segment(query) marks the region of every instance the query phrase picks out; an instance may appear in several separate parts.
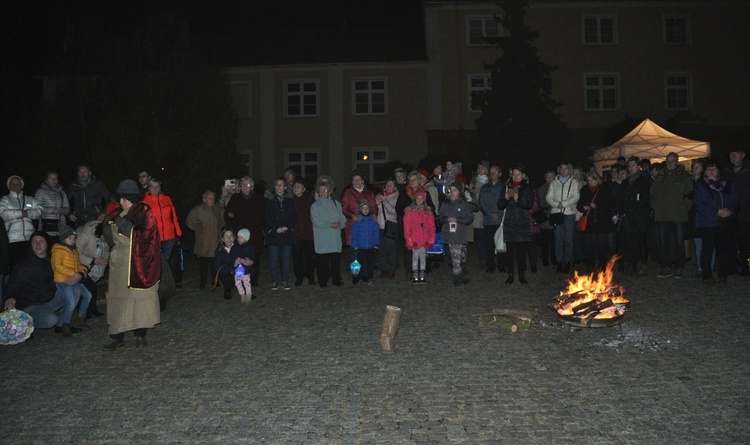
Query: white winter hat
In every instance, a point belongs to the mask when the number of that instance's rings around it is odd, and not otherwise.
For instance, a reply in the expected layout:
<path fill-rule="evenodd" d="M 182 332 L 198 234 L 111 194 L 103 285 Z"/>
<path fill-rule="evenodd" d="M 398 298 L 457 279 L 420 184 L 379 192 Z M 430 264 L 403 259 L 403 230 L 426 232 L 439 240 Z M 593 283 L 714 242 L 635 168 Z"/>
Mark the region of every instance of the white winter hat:
<path fill-rule="evenodd" d="M 6 187 L 10 190 L 10 183 L 13 178 L 18 178 L 20 181 L 22 191 L 24 188 L 24 181 L 20 176 L 16 175 L 12 175 L 7 179 L 6 183 Z"/>
<path fill-rule="evenodd" d="M 247 241 L 251 240 L 250 239 L 250 232 L 248 229 L 242 228 L 244 229 L 240 229 L 237 233 L 237 237 L 241 237 Z"/>

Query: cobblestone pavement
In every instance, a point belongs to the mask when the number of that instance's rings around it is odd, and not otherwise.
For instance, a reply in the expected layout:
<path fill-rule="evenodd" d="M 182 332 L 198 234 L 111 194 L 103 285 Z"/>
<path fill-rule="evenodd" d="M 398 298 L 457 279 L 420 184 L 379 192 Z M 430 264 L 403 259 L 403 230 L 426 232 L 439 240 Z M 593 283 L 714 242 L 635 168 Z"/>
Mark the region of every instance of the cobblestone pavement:
<path fill-rule="evenodd" d="M 655 267 L 646 278 L 617 277 L 633 303 L 622 326 L 583 330 L 559 324 L 545 304 L 562 290 L 563 279 L 551 266 L 529 275 L 530 285 L 504 285 L 505 275 L 485 273 L 472 264 L 472 284 L 454 288 L 445 265 L 427 276 L 427 285 L 413 286 L 400 272 L 394 280 L 378 280 L 374 287 L 321 288 L 307 285 L 271 292 L 263 276 L 258 298 L 249 305 L 224 301 L 220 291 L 198 291 L 196 280 L 187 280 L 162 314 L 162 323 L 148 333 L 149 347 L 137 350 L 128 335 L 125 347 L 113 352 L 100 349 L 107 340 L 105 319 L 92 320 L 91 329 L 66 340 L 49 330 L 37 330 L 33 339 L 19 345 L 0 347 L 1 398 L 0 444 L 405 444 L 750 444 L 750 329 L 750 279 L 732 276 L 726 285 L 706 286 L 697 279 L 657 278 Z M 539 316 L 527 331 L 479 326 L 478 315 L 497 307 L 538 308 Z M 377 341 L 387 304 L 403 309 L 394 353 L 382 353 Z M 194 273 L 196 265 L 189 260 L 186 277 Z"/>

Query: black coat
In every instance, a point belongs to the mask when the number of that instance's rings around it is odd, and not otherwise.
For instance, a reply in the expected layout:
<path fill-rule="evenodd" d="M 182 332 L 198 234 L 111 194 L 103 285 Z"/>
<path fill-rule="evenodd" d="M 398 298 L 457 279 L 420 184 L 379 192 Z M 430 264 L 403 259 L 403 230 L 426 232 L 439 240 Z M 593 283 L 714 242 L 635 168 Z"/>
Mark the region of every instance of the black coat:
<path fill-rule="evenodd" d="M 266 230 L 265 244 L 268 246 L 293 246 L 296 241 L 294 229 L 297 221 L 296 206 L 295 202 L 293 198 L 285 197 L 280 202 L 275 196 L 271 199 L 267 199 L 264 208 L 264 219 Z M 281 233 L 276 232 L 279 227 L 287 227 L 288 231 Z"/>
<path fill-rule="evenodd" d="M 29 249 L 21 262 L 15 265 L 12 270 L 4 289 L 4 299 L 12 297 L 16 299 L 15 307 L 20 310 L 30 306 L 39 305 L 47 303 L 53 299 L 57 291 L 54 281 L 54 276 L 49 254 L 45 258 L 40 258 Z"/>
<path fill-rule="evenodd" d="M 513 199 L 512 194 L 510 200 L 506 201 L 505 196 L 505 191 L 502 192 L 496 206 L 501 210 L 504 210 L 503 234 L 506 242 L 528 242 L 532 241 L 531 225 L 529 212 L 534 204 L 534 192 L 525 181 L 522 181 L 519 187 L 510 191 L 516 190 L 519 195 L 518 201 Z M 489 237 L 495 234 L 488 234 Z"/>
<path fill-rule="evenodd" d="M 629 176 L 622 184 L 618 198 L 618 206 L 620 222 L 620 231 L 626 233 L 646 233 L 649 221 L 650 203 L 650 195 L 651 181 L 642 173 L 637 173 L 636 176 Z"/>
<path fill-rule="evenodd" d="M 580 190 L 580 197 L 577 206 L 579 212 L 586 214 L 585 206 L 590 206 L 592 199 L 597 208 L 591 208 L 588 214 L 588 219 L 585 233 L 607 233 L 613 231 L 614 227 L 612 221 L 613 210 L 615 200 L 610 187 L 607 183 L 601 183 L 598 188 L 598 192 L 592 192 L 590 186 L 587 184 Z"/>

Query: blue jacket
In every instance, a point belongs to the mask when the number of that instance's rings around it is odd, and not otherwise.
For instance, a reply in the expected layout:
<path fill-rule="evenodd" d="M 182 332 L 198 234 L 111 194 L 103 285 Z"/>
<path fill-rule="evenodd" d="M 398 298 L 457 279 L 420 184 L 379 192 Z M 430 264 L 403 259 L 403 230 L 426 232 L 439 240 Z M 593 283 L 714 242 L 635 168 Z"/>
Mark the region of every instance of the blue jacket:
<path fill-rule="evenodd" d="M 711 190 L 705 178 L 701 178 L 695 185 L 693 193 L 693 204 L 696 211 L 695 224 L 695 228 L 716 228 L 720 227 L 720 218 L 717 212 L 722 208 L 728 208 L 735 216 L 739 209 L 739 196 L 734 186 L 729 181 L 721 192 Z"/>
<path fill-rule="evenodd" d="M 358 214 L 362 220 L 353 223 L 351 245 L 354 249 L 371 249 L 380 244 L 380 230 L 377 221 L 372 218 L 372 213 L 364 216 L 360 211 Z"/>
<path fill-rule="evenodd" d="M 499 180 L 494 186 L 491 181 L 484 185 L 480 190 L 480 194 L 479 201 L 483 215 L 483 225 L 499 226 L 503 215 L 503 211 L 497 207 L 497 203 L 500 197 L 504 195 L 505 188 L 506 186 L 503 181 Z M 493 220 L 492 216 L 494 213 L 498 216 L 497 220 Z"/>

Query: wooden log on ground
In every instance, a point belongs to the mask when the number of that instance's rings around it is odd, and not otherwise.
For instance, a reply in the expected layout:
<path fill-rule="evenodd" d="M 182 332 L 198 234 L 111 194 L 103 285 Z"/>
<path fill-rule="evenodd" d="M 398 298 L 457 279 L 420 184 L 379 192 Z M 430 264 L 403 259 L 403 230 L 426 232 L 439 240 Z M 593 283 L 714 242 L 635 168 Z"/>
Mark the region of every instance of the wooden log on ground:
<path fill-rule="evenodd" d="M 383 351 L 390 352 L 394 349 L 400 321 L 401 309 L 395 306 L 387 305 L 385 316 L 380 336 L 380 345 Z"/>
<path fill-rule="evenodd" d="M 537 309 L 531 309 L 509 308 L 493 308 L 492 312 L 496 314 L 507 315 L 513 315 L 525 317 L 532 318 L 537 315 Z"/>
<path fill-rule="evenodd" d="M 519 328 L 528 329 L 531 324 L 531 318 L 517 315 L 507 315 L 495 313 L 488 313 L 486 314 L 479 314 L 479 318 L 480 326 L 487 327 L 504 327 L 510 329 L 513 333 Z"/>

